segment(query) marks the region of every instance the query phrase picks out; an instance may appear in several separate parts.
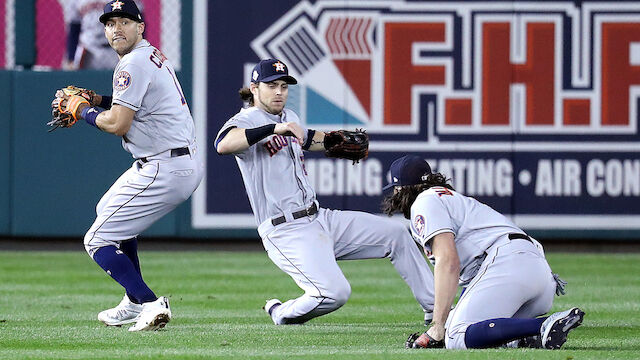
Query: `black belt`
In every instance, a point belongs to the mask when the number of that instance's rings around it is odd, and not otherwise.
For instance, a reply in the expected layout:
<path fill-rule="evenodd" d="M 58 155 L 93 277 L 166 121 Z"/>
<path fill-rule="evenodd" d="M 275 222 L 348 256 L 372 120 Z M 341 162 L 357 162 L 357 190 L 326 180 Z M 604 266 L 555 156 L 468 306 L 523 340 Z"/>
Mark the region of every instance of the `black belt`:
<path fill-rule="evenodd" d="M 188 147 L 182 147 L 184 148 L 179 148 L 171 149 L 171 157 L 177 157 L 190 154 L 190 151 Z M 144 163 L 146 163 L 149 161 L 146 156 L 138 159 Z"/>
<path fill-rule="evenodd" d="M 533 243 L 533 242 L 529 236 L 525 234 L 519 233 L 511 233 L 507 235 L 510 240 L 521 239 L 526 240 Z"/>
<path fill-rule="evenodd" d="M 292 214 L 294 220 L 297 219 L 304 217 L 313 215 L 317 213 L 318 209 L 315 203 L 308 208 L 300 211 L 294 212 Z M 271 222 L 273 226 L 277 226 L 278 225 L 286 222 L 286 219 L 284 215 L 279 217 L 271 219 Z"/>

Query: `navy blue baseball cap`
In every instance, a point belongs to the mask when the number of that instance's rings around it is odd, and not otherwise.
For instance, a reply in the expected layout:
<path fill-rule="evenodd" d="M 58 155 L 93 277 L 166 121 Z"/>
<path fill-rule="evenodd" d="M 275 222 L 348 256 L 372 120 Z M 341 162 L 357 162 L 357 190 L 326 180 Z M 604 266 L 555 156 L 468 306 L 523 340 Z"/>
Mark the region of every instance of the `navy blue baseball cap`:
<path fill-rule="evenodd" d="M 133 20 L 139 22 L 143 22 L 143 18 L 136 4 L 133 0 L 114 0 L 107 3 L 104 7 L 104 13 L 99 17 L 100 22 L 104 24 L 112 17 L 125 17 Z"/>
<path fill-rule="evenodd" d="M 413 155 L 406 155 L 395 160 L 390 166 L 391 182 L 382 189 L 386 190 L 396 186 L 413 185 L 421 184 L 426 180 L 428 175 L 432 173 L 430 166 L 423 158 Z"/>
<path fill-rule="evenodd" d="M 284 81 L 288 84 L 297 84 L 297 80 L 288 74 L 288 67 L 282 62 L 276 59 L 267 59 L 265 60 L 261 60 L 254 68 L 251 75 L 251 82 L 255 83 L 264 82 L 271 82 L 279 79 Z"/>

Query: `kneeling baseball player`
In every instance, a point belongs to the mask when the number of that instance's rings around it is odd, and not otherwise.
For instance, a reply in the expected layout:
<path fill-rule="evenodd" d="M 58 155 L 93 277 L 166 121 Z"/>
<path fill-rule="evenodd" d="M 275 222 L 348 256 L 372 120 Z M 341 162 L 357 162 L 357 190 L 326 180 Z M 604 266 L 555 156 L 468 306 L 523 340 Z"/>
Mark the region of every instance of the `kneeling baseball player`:
<path fill-rule="evenodd" d="M 435 289 L 435 303 L 432 326 L 422 334 L 412 334 L 406 342 L 408 348 L 445 347 L 449 349 L 484 348 L 504 346 L 558 349 L 565 343 L 568 333 L 582 323 L 584 312 L 576 307 L 544 317 L 537 317 L 551 310 L 554 294 L 564 294 L 565 282 L 551 272 L 541 245 L 501 214 L 474 199 L 456 192 L 441 173 L 432 173 L 429 165 L 423 158 L 408 155 L 393 161 L 390 170 L 392 182 L 384 188 L 393 188 L 393 193 L 383 200 L 383 210 L 390 215 L 398 211 L 411 221 L 411 232 L 415 239 L 424 245 L 425 252 L 434 265 Z M 450 311 L 459 283 L 465 289 L 454 309 Z"/>
<path fill-rule="evenodd" d="M 263 307 L 275 324 L 299 324 L 333 311 L 344 305 L 351 293 L 351 287 L 335 260 L 353 259 L 388 258 L 409 286 L 425 312 L 425 320 L 430 321 L 433 305 L 433 276 L 426 261 L 403 224 L 363 212 L 332 210 L 319 207 L 315 191 L 311 186 L 304 167 L 304 151 L 324 151 L 326 156 L 350 159 L 356 162 L 368 155 L 368 135 L 361 131 L 337 131 L 326 133 L 303 128 L 297 115 L 285 107 L 289 85 L 296 84 L 296 79 L 289 75 L 285 64 L 275 59 L 261 60 L 253 69 L 250 87 L 241 89 L 240 96 L 251 106 L 243 109 L 224 124 L 217 136 L 215 146 L 218 153 L 235 155 L 258 226 L 258 231 L 269 257 L 280 269 L 289 274 L 304 291 L 302 296 L 282 303 L 279 299 L 269 299 Z"/>

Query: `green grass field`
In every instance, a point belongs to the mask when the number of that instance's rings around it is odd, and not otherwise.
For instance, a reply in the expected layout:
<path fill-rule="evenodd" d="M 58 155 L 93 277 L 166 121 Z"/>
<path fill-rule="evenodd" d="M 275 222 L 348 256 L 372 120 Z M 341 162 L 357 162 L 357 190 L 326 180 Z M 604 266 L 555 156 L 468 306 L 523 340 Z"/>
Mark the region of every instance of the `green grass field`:
<path fill-rule="evenodd" d="M 460 359 L 640 359 L 640 254 L 547 254 L 551 266 L 569 282 L 568 295 L 556 298 L 553 311 L 576 305 L 587 311 L 583 325 L 572 332 L 563 349 L 558 351 L 531 349 L 499 349 L 464 351 L 440 350 L 406 350 L 402 345 L 409 333 L 423 330 L 421 310 L 387 259 L 339 262 L 352 286 L 352 297 L 342 309 L 301 326 L 275 326 L 261 308 L 265 299 L 276 297 L 285 300 L 299 295 L 299 290 L 290 278 L 275 267 L 263 252 L 141 252 L 144 277 L 157 294 L 169 296 L 174 318 L 163 331 L 130 334 L 125 327 L 106 327 L 96 320 L 97 312 L 119 303 L 123 290 L 97 267 L 84 252 L 20 252 L 6 251 L 0 253 L 0 359 L 51 358 L 93 359 L 140 358 L 304 358 L 392 359 L 417 358 Z"/>

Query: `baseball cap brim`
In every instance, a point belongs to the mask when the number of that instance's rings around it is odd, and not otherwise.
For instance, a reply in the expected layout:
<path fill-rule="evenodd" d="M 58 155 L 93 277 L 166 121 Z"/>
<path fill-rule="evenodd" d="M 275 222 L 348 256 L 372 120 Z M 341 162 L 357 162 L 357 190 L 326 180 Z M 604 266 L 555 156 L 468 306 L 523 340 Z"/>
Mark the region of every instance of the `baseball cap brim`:
<path fill-rule="evenodd" d="M 114 11 L 112 12 L 106 13 L 100 16 L 99 21 L 104 24 L 111 18 L 114 17 L 123 17 L 128 18 L 137 22 L 143 22 L 142 20 L 131 14 L 126 12 Z"/>
<path fill-rule="evenodd" d="M 277 80 L 282 80 L 286 82 L 288 84 L 297 84 L 297 80 L 291 76 L 289 75 L 281 75 L 277 74 L 265 78 L 260 80 L 260 82 L 269 82 Z"/>
<path fill-rule="evenodd" d="M 394 187 L 400 185 L 396 182 L 391 182 L 393 183 L 390 183 L 386 185 L 381 189 L 384 191 L 386 191 Z"/>

